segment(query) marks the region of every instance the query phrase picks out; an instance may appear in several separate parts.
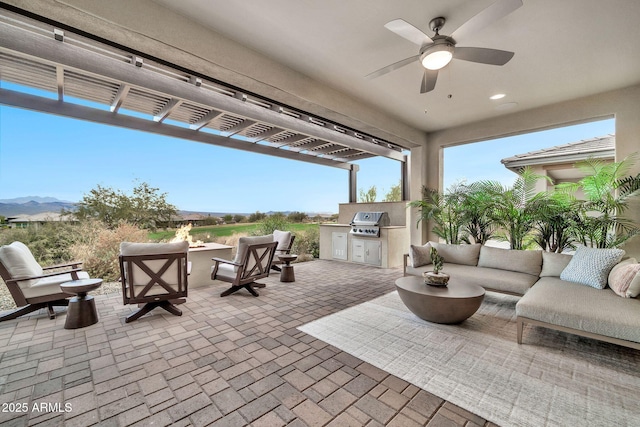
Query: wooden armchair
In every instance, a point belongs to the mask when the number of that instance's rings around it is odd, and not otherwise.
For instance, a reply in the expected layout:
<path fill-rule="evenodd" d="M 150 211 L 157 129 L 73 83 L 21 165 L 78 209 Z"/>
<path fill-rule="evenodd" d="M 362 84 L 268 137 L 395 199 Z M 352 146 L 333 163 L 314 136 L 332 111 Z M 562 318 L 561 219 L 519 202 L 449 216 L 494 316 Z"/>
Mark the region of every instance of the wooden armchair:
<path fill-rule="evenodd" d="M 132 322 L 157 307 L 162 308 L 172 314 L 182 316 L 182 311 L 176 307 L 174 303 L 183 302 L 187 295 L 188 284 L 187 280 L 188 268 L 187 260 L 188 254 L 188 241 L 176 243 L 135 243 L 125 242 L 121 243 L 119 260 L 124 304 L 145 304 L 142 308 L 126 318 L 125 323 Z"/>
<path fill-rule="evenodd" d="M 253 288 L 265 286 L 254 281 L 268 276 L 271 265 L 277 244 L 273 239 L 272 235 L 267 236 L 245 237 L 240 237 L 236 256 L 233 261 L 226 260 L 218 258 L 213 258 L 214 264 L 211 275 L 212 280 L 220 280 L 231 283 L 231 287 L 225 291 L 221 293 L 221 297 L 229 295 L 243 288 L 256 297 L 260 295 Z"/>
<path fill-rule="evenodd" d="M 5 283 L 18 309 L 10 313 L 0 317 L 0 321 L 10 320 L 46 307 L 50 319 L 54 319 L 56 315 L 53 306 L 68 306 L 69 302 L 67 298 L 75 296 L 61 291 L 60 284 L 73 280 L 88 279 L 89 275 L 80 268 L 82 263 L 80 262 L 43 267 L 36 261 L 28 247 L 22 243 L 17 241 L 7 245 L 0 247 L 0 275 Z"/>

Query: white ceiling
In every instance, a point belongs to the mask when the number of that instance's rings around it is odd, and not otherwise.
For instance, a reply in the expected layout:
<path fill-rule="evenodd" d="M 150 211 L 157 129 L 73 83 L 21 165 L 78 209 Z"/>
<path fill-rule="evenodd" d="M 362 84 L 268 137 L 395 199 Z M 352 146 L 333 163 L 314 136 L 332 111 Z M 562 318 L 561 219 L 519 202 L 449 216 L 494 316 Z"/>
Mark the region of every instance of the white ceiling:
<path fill-rule="evenodd" d="M 491 4 L 494 0 L 432 0 L 410 1 L 366 0 L 247 0 L 231 2 L 227 0 L 154 0 L 159 3 L 291 68 L 369 103 L 419 129 L 432 131 L 606 91 L 640 84 L 640 0 L 523 0 L 523 6 L 498 22 L 477 32 L 469 39 L 457 41 L 459 46 L 487 47 L 516 52 L 514 58 L 504 66 L 500 67 L 455 60 L 440 72 L 435 91 L 419 95 L 422 68 L 417 62 L 371 81 L 363 77 L 382 67 L 418 53 L 418 47 L 382 27 L 390 20 L 401 18 L 433 36 L 427 25 L 432 18 L 442 16 L 448 20 L 441 34 L 449 34 L 470 18 Z M 506 93 L 506 97 L 499 101 L 491 101 L 488 97 L 496 93 Z M 500 108 L 502 104 L 518 103 L 514 108 Z"/>

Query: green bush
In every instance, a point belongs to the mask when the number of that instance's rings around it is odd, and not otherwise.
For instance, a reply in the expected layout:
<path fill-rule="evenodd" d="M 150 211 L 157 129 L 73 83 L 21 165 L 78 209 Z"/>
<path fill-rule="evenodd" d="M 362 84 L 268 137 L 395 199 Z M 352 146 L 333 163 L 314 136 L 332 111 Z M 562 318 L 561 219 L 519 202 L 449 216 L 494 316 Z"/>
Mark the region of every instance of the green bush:
<path fill-rule="evenodd" d="M 286 218 L 283 214 L 274 214 L 265 217 L 256 229 L 252 234 L 257 236 L 264 235 L 273 234 L 273 230 L 280 230 L 284 231 L 289 229 L 289 224 Z"/>

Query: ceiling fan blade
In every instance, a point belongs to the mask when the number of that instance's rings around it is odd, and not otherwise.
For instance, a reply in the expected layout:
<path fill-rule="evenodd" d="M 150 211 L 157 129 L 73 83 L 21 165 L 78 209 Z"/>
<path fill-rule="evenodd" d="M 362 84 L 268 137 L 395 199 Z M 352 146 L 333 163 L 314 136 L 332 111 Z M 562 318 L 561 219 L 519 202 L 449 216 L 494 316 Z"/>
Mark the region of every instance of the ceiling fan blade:
<path fill-rule="evenodd" d="M 438 75 L 438 70 L 430 70 L 426 69 L 422 79 L 420 93 L 423 94 L 432 91 L 435 87 Z"/>
<path fill-rule="evenodd" d="M 471 34 L 511 13 L 522 6 L 522 0 L 499 0 L 468 20 L 452 33 L 451 37 L 457 41 L 460 39 L 464 39 Z"/>
<path fill-rule="evenodd" d="M 494 65 L 504 65 L 514 56 L 514 52 L 486 48 L 468 47 L 456 47 L 452 58 L 473 62 Z"/>
<path fill-rule="evenodd" d="M 364 77 L 368 79 L 372 79 L 383 75 L 409 64 L 418 60 L 420 55 L 417 55 L 410 57 L 397 62 L 382 68 L 369 74 Z"/>
<path fill-rule="evenodd" d="M 401 19 L 396 19 L 389 22 L 384 25 L 387 29 L 417 45 L 420 46 L 427 42 L 433 42 L 433 40 L 423 32 L 411 24 Z"/>

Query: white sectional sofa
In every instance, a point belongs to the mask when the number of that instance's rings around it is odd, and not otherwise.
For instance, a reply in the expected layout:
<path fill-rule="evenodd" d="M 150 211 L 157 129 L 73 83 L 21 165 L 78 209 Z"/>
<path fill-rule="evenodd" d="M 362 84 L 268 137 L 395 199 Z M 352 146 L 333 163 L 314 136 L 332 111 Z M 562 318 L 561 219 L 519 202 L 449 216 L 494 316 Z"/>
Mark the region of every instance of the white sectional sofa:
<path fill-rule="evenodd" d="M 575 256 L 538 251 L 518 251 L 478 245 L 452 245 L 430 242 L 423 246 L 411 246 L 410 253 L 405 255 L 404 274 L 422 276 L 423 272 L 431 270 L 429 254 L 430 247 L 435 247 L 444 259 L 444 272 L 455 278 L 479 285 L 487 290 L 521 296 L 516 305 L 517 331 L 517 341 L 521 344 L 524 324 L 538 325 L 633 348 L 640 349 L 640 299 L 636 297 L 640 292 L 640 265 L 632 258 L 619 262 L 625 251 L 582 249 Z M 589 261 L 588 254 L 601 253 L 594 251 L 607 251 L 607 261 Z M 595 289 L 597 277 L 601 280 L 616 281 L 614 286 Z M 626 282 L 622 290 L 618 279 L 621 274 Z M 586 282 L 590 285 L 569 280 L 565 278 Z"/>

